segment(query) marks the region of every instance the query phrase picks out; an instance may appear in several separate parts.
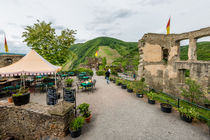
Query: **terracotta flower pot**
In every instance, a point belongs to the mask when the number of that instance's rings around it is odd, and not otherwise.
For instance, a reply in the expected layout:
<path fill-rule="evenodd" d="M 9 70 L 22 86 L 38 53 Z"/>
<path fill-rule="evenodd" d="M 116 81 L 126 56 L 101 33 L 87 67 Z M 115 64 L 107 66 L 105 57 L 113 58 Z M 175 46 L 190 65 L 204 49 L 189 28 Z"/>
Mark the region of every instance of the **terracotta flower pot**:
<path fill-rule="evenodd" d="M 8 103 L 13 103 L 13 101 L 12 97 L 9 97 L 8 99 Z"/>
<path fill-rule="evenodd" d="M 92 113 L 89 117 L 85 118 L 85 120 L 88 124 L 89 123 L 92 117 Z"/>

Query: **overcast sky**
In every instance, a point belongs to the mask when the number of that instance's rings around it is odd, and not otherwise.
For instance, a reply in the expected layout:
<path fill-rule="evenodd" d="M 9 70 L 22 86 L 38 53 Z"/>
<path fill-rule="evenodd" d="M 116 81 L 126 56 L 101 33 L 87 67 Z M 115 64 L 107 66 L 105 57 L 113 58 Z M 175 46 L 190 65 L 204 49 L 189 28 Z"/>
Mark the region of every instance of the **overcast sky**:
<path fill-rule="evenodd" d="M 91 39 L 102 36 L 107 36 L 117 38 L 126 41 L 133 41 L 137 42 L 144 34 L 149 32 L 158 33 L 166 33 L 166 25 L 169 18 L 171 15 L 171 33 L 179 33 L 191 31 L 210 26 L 210 0 L 0 0 L 0 52 L 4 52 L 4 39 L 3 34 L 5 31 L 8 43 L 9 52 L 26 53 L 29 51 L 28 47 L 23 42 L 22 33 L 27 25 L 33 25 L 38 18 L 41 21 L 51 22 L 57 33 L 59 34 L 61 30 L 67 28 L 77 30 L 76 39 L 77 37 L 76 43 L 80 42 L 84 42 Z"/>

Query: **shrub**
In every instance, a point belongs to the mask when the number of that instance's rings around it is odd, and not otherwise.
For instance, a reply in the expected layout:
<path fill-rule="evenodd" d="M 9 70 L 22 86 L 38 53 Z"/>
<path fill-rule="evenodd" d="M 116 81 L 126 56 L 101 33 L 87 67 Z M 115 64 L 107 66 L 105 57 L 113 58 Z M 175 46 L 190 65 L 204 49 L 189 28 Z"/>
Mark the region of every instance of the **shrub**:
<path fill-rule="evenodd" d="M 147 96 L 150 100 L 154 100 L 156 96 L 157 95 L 153 92 L 149 92 L 148 94 L 147 92 Z"/>
<path fill-rule="evenodd" d="M 70 79 L 65 79 L 65 83 L 68 85 L 71 85 L 73 83 L 73 79 L 69 78 Z"/>
<path fill-rule="evenodd" d="M 129 81 L 127 84 L 127 89 L 133 89 L 133 83 Z"/>
<path fill-rule="evenodd" d="M 189 101 L 193 103 L 200 103 L 205 94 L 202 90 L 199 84 L 195 81 L 188 78 L 187 80 L 186 78 L 186 83 L 185 81 L 187 87 L 186 88 L 182 88 L 181 91 L 182 91 L 181 95 L 187 99 Z"/>
<path fill-rule="evenodd" d="M 145 83 L 141 81 L 134 81 L 133 84 L 134 91 L 137 93 L 145 92 L 147 87 Z"/>
<path fill-rule="evenodd" d="M 93 76 L 93 71 L 91 69 L 85 68 L 77 68 L 79 69 L 69 70 L 69 72 L 74 72 L 75 74 L 76 75 L 77 75 L 82 72 L 86 72 L 88 75 Z"/>
<path fill-rule="evenodd" d="M 89 110 L 89 104 L 85 103 L 80 104 L 77 108 L 81 111 L 79 112 L 83 115 L 82 116 L 86 118 L 90 116 L 91 114 L 91 112 Z"/>
<path fill-rule="evenodd" d="M 101 70 L 100 70 L 95 73 L 99 76 L 101 76 L 105 75 L 105 71 Z"/>
<path fill-rule="evenodd" d="M 84 118 L 82 117 L 78 117 L 76 118 L 71 122 L 70 127 L 72 130 L 76 131 L 82 128 L 84 124 Z"/>
<path fill-rule="evenodd" d="M 122 82 L 122 80 L 121 79 L 117 79 L 116 82 L 116 84 L 121 84 Z"/>
<path fill-rule="evenodd" d="M 195 109 L 196 108 L 188 107 L 183 108 L 185 107 L 181 107 L 177 110 L 181 113 L 183 113 L 186 117 L 190 118 L 194 118 L 194 119 L 198 118 L 199 114 Z"/>

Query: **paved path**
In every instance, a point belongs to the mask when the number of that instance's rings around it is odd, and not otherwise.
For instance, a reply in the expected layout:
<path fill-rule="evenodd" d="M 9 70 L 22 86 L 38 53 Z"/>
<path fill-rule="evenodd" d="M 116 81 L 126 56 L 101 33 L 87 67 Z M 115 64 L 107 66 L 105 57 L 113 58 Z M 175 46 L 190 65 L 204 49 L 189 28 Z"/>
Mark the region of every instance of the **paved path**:
<path fill-rule="evenodd" d="M 178 113 L 174 112 L 169 114 L 161 112 L 160 109 L 159 104 L 151 105 L 146 102 L 146 98 L 140 99 L 131 94 L 117 86 L 112 83 L 107 85 L 104 77 L 100 77 L 96 76 L 97 83 L 96 84 L 97 90 L 92 93 L 90 92 L 81 92 L 77 94 L 77 100 L 78 104 L 81 103 L 86 102 L 90 104 L 90 108 L 92 112 L 93 117 L 90 123 L 85 125 L 82 131 L 82 135 L 75 139 L 82 140 L 209 140 L 208 131 L 206 125 L 199 125 L 195 123 L 191 124 L 184 122 L 179 118 Z M 64 139 L 68 140 L 70 136 L 68 136 Z"/>

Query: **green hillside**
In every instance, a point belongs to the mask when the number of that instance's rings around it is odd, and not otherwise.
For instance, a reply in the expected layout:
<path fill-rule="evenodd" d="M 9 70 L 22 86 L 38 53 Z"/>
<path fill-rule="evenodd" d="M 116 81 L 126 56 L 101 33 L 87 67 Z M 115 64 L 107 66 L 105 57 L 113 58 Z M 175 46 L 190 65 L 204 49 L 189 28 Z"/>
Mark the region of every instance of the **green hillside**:
<path fill-rule="evenodd" d="M 210 42 L 198 42 L 197 45 L 197 59 L 200 60 L 210 61 Z M 186 46 L 181 46 L 180 55 L 181 60 L 187 60 L 188 58 L 188 45 L 184 45 Z"/>
<path fill-rule="evenodd" d="M 137 69 L 139 58 L 139 54 L 137 44 L 137 42 L 125 42 L 114 38 L 106 37 L 99 37 L 92 40 L 86 41 L 88 42 L 76 44 L 71 47 L 72 52 L 77 55 L 77 59 L 72 62 L 72 60 L 68 60 L 73 64 L 70 66 L 75 68 L 76 67 L 80 65 L 78 64 L 85 63 L 86 63 L 85 57 L 94 57 L 96 51 L 99 50 L 99 47 L 104 46 L 108 47 L 117 51 L 120 57 L 115 59 L 116 60 L 115 64 L 123 62 L 125 63 L 126 62 L 131 64 L 135 64 L 135 69 Z M 105 53 L 106 52 L 111 53 L 108 50 L 106 49 Z M 107 55 L 109 55 L 108 53 Z M 68 62 L 67 63 L 68 65 Z"/>

